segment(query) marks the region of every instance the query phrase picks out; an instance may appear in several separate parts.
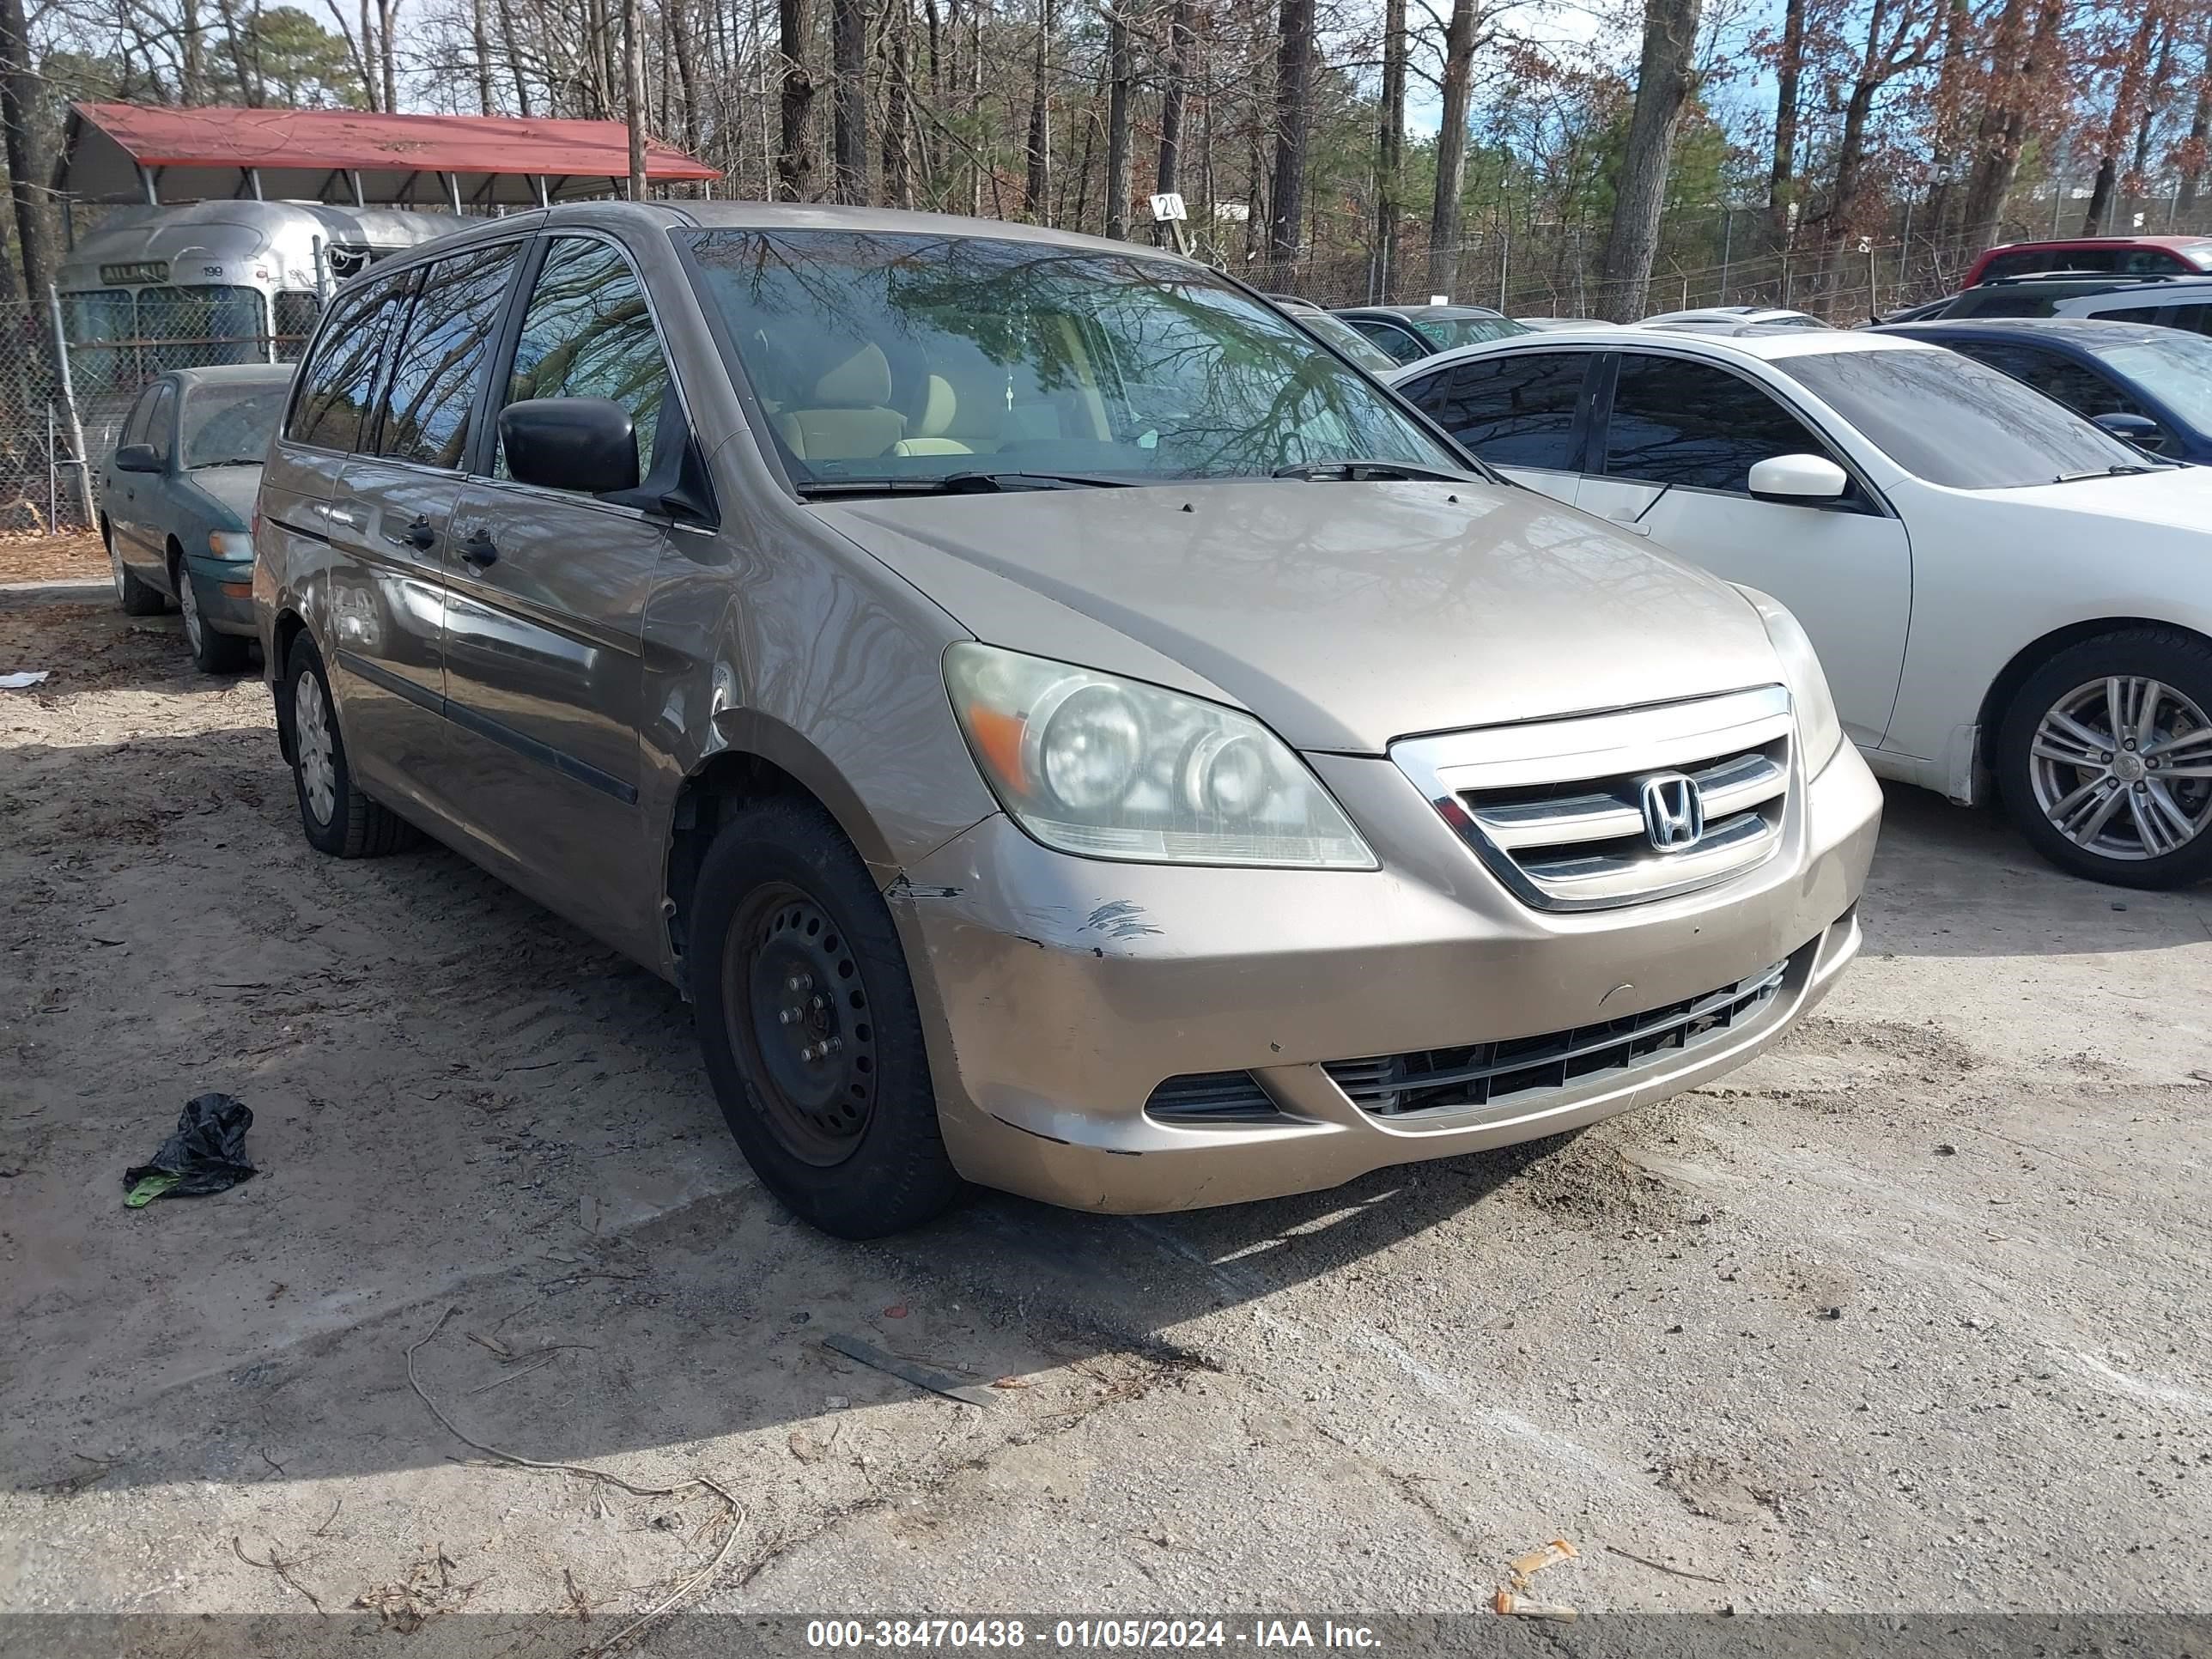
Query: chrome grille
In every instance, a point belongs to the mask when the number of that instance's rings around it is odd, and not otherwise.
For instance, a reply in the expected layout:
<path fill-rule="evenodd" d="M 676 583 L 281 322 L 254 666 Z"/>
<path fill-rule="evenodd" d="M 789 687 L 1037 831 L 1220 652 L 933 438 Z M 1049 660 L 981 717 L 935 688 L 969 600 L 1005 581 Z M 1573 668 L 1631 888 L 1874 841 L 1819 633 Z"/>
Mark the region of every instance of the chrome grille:
<path fill-rule="evenodd" d="M 1761 1010 L 1782 987 L 1790 963 L 1785 961 L 1710 994 L 1610 1021 L 1534 1036 L 1328 1064 L 1323 1069 L 1362 1110 L 1383 1117 L 1520 1102 L 1607 1075 L 1627 1076 L 1716 1040 Z"/>
<path fill-rule="evenodd" d="M 1414 739 L 1393 745 L 1392 756 L 1477 854 L 1524 902 L 1551 910 L 1591 909 L 1650 901 L 1725 881 L 1765 861 L 1779 846 L 1791 783 L 1792 722 L 1787 691 L 1778 686 L 1712 698 L 1562 721 L 1536 722 Z M 1703 805 L 1703 833 L 1692 845 L 1661 852 L 1648 832 L 1641 797 L 1646 781 L 1678 773 L 1692 780 Z"/>

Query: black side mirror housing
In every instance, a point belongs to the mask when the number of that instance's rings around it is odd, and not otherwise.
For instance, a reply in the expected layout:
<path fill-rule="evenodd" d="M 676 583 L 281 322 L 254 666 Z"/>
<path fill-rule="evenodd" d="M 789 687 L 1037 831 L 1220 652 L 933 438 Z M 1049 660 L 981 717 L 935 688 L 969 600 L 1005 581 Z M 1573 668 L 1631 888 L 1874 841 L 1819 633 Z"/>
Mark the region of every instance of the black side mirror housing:
<path fill-rule="evenodd" d="M 636 441 L 632 416 L 618 404 L 607 398 L 556 398 L 526 400 L 507 405 L 498 416 L 499 434 L 509 475 L 522 483 L 600 495 L 635 489 L 640 481 Z"/>
<path fill-rule="evenodd" d="M 2116 411 L 2094 416 L 2094 423 L 2110 434 L 2144 449 L 2152 449 L 2162 440 L 2163 433 L 2156 422 L 2138 413 Z"/>
<path fill-rule="evenodd" d="M 163 467 L 153 447 L 146 442 L 121 445 L 114 453 L 112 464 L 117 471 L 137 473 L 160 473 Z"/>

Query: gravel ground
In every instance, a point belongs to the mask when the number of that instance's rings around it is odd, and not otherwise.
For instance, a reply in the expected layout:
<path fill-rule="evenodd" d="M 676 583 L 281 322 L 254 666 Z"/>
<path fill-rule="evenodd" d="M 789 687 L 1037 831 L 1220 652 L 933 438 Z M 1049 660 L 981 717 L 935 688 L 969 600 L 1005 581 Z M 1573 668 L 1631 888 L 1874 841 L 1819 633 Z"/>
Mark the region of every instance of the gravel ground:
<path fill-rule="evenodd" d="M 1897 790 L 1864 914 L 1869 949 L 1836 995 L 1783 1048 L 1713 1087 L 1564 1142 L 1376 1176 L 1312 1197 L 1160 1219 L 1095 1219 L 986 1196 L 935 1228 L 872 1248 L 836 1244 L 791 1223 L 756 1187 L 719 1123 L 675 994 L 441 850 L 342 865 L 304 847 L 260 684 L 194 676 L 171 617 L 53 602 L 0 611 L 0 665 L 54 669 L 0 706 L 0 1611 L 328 1613 L 327 1632 L 411 1629 L 455 1610 L 565 1616 L 591 1642 L 713 1568 L 689 1605 L 735 1611 L 1470 1609 L 1485 1604 L 1512 1556 L 1560 1535 L 1581 1553 L 1541 1577 L 1545 1597 L 1588 1609 L 2178 1611 L 2212 1607 L 2212 1376 L 2207 1346 L 2205 1172 L 2212 1151 L 2212 893 L 2120 895 L 2045 869 L 1996 819 Z M 221 1197 L 123 1209 L 121 1171 L 159 1144 L 186 1097 L 213 1089 L 247 1101 L 258 1177 Z M 849 1336 L 986 1385 L 987 1409 L 928 1395 L 824 1346 Z M 495 1465 L 483 1448 L 621 1476 Z"/>

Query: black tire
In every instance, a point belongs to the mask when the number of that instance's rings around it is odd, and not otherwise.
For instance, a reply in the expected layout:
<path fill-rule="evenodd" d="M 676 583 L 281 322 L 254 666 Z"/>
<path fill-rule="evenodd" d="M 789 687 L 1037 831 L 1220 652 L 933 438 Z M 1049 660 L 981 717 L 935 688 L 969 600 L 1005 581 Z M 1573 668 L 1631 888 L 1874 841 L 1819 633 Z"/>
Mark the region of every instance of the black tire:
<path fill-rule="evenodd" d="M 864 864 L 831 817 L 811 801 L 774 798 L 738 809 L 717 835 L 697 877 L 687 955 L 696 1021 L 708 1074 L 732 1135 L 768 1189 L 799 1217 L 832 1236 L 859 1240 L 916 1227 L 947 1209 L 965 1190 L 944 1148 L 913 986 L 890 916 Z M 835 1043 L 835 1054 L 812 1056 L 815 1042 Z"/>
<path fill-rule="evenodd" d="M 241 671 L 246 664 L 248 641 L 219 632 L 206 624 L 201 614 L 197 590 L 188 565 L 179 555 L 172 560 L 172 574 L 184 623 L 186 643 L 196 669 L 210 675 L 230 675 Z"/>
<path fill-rule="evenodd" d="M 128 616 L 146 616 L 159 614 L 166 608 L 167 597 L 126 569 L 115 544 L 113 529 L 103 515 L 100 521 L 102 538 L 110 559 L 112 581 L 119 607 Z"/>
<path fill-rule="evenodd" d="M 319 850 L 338 858 L 354 859 L 384 855 L 411 844 L 416 836 L 412 825 L 365 794 L 352 780 L 324 665 L 310 637 L 303 631 L 295 638 L 289 654 L 284 690 L 286 717 L 292 731 L 292 765 L 301 823 L 307 840 Z M 302 687 L 311 684 L 321 713 L 305 715 L 311 729 L 302 730 Z M 326 759 L 327 775 L 319 769 Z"/>
<path fill-rule="evenodd" d="M 2179 629 L 2148 625 L 2117 631 L 2068 647 L 2031 674 L 2012 699 L 2000 728 L 1994 760 L 2002 797 L 2027 838 L 2043 857 L 2071 873 L 2112 885 L 2168 890 L 2212 877 L 2212 776 L 2177 776 L 2172 767 L 2212 768 L 2212 736 L 2177 755 L 2168 747 L 2179 733 L 2212 730 L 2199 716 L 2212 717 L 2212 642 Z M 2086 767 L 2034 753 L 2039 728 L 2057 713 L 2106 744 L 2081 744 Z M 2076 808 L 2093 816 L 2111 794 L 2119 794 L 2102 829 L 2089 836 L 2087 820 L 2075 820 L 2087 845 L 2059 829 L 2050 814 L 2079 791 L 2088 791 Z M 2128 729 L 2142 698 L 2145 680 L 2165 688 L 2153 712 L 2153 738 L 2139 756 Z M 2121 680 L 2123 699 L 2136 702 L 2113 727 L 2106 683 Z M 2179 841 L 2168 851 L 2155 851 L 2155 836 Z M 2063 729 L 2045 738 L 2046 750 L 2067 738 Z M 2151 817 L 2152 836 L 2146 836 L 2141 814 Z M 2197 826 L 2184 838 L 2182 825 Z"/>

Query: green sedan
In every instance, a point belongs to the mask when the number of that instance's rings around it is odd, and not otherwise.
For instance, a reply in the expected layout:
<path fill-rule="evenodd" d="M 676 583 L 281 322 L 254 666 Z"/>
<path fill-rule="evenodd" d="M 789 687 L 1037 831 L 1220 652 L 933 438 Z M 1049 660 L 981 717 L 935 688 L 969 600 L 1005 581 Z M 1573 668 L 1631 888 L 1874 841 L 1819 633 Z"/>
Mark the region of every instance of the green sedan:
<path fill-rule="evenodd" d="M 253 552 L 250 529 L 264 453 L 283 411 L 293 373 L 289 365 L 246 365 L 172 371 L 148 382 L 127 417 L 100 478 L 100 529 L 108 552 L 118 602 L 129 615 L 155 614 L 173 600 L 179 605 L 195 665 L 206 673 L 232 672 L 244 667 L 254 634 L 251 588 Z"/>

